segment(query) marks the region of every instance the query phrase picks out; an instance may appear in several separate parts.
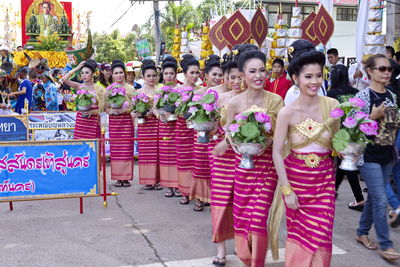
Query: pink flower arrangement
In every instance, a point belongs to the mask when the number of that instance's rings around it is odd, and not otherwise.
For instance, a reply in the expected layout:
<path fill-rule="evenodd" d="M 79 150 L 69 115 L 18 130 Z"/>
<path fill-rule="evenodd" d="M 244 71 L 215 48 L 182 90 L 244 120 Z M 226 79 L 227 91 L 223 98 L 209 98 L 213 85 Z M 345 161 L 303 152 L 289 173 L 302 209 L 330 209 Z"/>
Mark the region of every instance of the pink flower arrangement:
<path fill-rule="evenodd" d="M 90 90 L 83 85 L 81 85 L 79 90 L 77 90 L 76 95 L 73 95 L 71 99 L 76 103 L 78 107 L 89 107 L 96 104 L 97 103 L 96 92 L 92 90 Z"/>
<path fill-rule="evenodd" d="M 219 110 L 217 105 L 218 93 L 213 90 L 209 90 L 202 94 L 194 94 L 192 98 L 190 103 L 188 104 L 191 115 L 188 119 L 193 121 L 197 123 L 203 123 L 207 122 L 214 121 L 219 117 Z M 196 109 L 192 108 L 195 107 Z"/>
<path fill-rule="evenodd" d="M 126 88 L 125 88 L 121 85 L 118 83 L 112 83 L 111 85 L 106 88 L 106 96 L 109 104 L 114 108 L 120 108 L 124 103 L 127 99 L 127 95 Z"/>
<path fill-rule="evenodd" d="M 344 151 L 347 147 L 349 143 L 356 143 L 364 148 L 369 141 L 365 136 L 376 135 L 378 128 L 378 123 L 370 119 L 368 114 L 360 110 L 366 105 L 362 99 L 353 97 L 355 98 L 351 98 L 346 102 L 341 103 L 338 108 L 331 111 L 331 117 L 335 119 L 341 118 L 343 127 L 335 134 L 332 141 L 334 149 L 337 151 Z"/>
<path fill-rule="evenodd" d="M 240 125 L 236 123 L 235 124 L 231 124 L 229 127 L 229 131 L 232 133 L 236 133 L 239 132 Z"/>
<path fill-rule="evenodd" d="M 258 122 L 263 123 L 271 122 L 270 121 L 270 116 L 263 112 L 256 112 L 255 114 L 255 118 Z"/>
<path fill-rule="evenodd" d="M 146 113 L 151 109 L 152 105 L 151 105 L 149 97 L 146 94 L 142 93 L 135 93 L 132 97 L 131 99 L 133 107 L 133 110 L 138 113 L 143 114 L 141 113 Z"/>

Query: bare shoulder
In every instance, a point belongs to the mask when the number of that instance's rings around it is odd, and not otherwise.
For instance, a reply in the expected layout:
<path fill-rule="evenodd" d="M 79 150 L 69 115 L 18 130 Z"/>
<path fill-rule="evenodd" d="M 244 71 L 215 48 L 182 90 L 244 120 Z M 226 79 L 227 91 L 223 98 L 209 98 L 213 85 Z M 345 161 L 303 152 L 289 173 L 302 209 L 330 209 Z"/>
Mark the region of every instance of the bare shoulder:
<path fill-rule="evenodd" d="M 295 114 L 295 109 L 293 105 L 287 105 L 289 106 L 285 106 L 281 109 L 280 110 L 278 114 L 278 117 L 281 118 L 289 118 Z"/>

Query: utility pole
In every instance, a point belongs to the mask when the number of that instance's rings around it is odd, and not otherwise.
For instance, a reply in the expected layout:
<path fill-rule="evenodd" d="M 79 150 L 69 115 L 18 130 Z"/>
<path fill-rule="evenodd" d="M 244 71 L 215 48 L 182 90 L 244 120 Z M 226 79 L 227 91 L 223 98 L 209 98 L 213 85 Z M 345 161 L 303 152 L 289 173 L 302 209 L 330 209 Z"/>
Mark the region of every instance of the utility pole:
<path fill-rule="evenodd" d="M 178 1 L 181 2 L 181 0 L 138 0 L 139 3 L 142 2 L 152 1 L 153 3 L 154 18 L 155 22 L 154 23 L 155 29 L 154 33 L 155 43 L 156 61 L 156 65 L 158 65 L 160 60 L 160 56 L 162 40 L 161 30 L 160 23 L 160 13 L 159 2 L 163 1 L 170 2 Z M 138 1 L 134 0 L 130 0 L 131 4 L 133 4 Z"/>
<path fill-rule="evenodd" d="M 398 2 L 393 0 L 391 1 L 387 1 L 387 7 L 386 11 L 387 17 L 386 24 L 387 22 L 386 35 L 386 39 L 387 45 L 388 45 L 392 46 L 395 40 L 400 37 L 400 3 L 395 3 Z"/>

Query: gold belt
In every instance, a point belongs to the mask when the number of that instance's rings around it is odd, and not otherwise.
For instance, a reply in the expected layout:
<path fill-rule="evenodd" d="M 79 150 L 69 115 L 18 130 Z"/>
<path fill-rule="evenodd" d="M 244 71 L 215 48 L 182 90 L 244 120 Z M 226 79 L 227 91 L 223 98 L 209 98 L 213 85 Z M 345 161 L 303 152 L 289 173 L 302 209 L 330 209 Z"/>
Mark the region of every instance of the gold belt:
<path fill-rule="evenodd" d="M 320 156 L 314 153 L 306 154 L 304 154 L 292 153 L 293 156 L 298 159 L 303 160 L 304 160 L 305 165 L 311 168 L 315 168 L 318 167 L 320 162 L 324 160 L 329 158 L 329 155 Z"/>

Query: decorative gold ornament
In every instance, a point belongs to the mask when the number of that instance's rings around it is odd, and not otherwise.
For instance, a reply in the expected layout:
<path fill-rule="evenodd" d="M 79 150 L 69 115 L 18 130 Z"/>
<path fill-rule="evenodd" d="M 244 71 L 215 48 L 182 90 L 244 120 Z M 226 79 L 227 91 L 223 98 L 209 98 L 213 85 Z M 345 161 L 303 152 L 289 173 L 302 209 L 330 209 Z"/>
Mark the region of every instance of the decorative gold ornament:
<path fill-rule="evenodd" d="M 280 186 L 280 189 L 281 191 L 284 196 L 288 196 L 292 194 L 293 193 L 293 189 L 289 183 L 288 185 L 284 185 Z"/>
<path fill-rule="evenodd" d="M 321 160 L 321 158 L 317 155 L 312 153 L 307 155 L 306 156 L 304 160 L 304 161 L 307 167 L 314 168 L 318 167 Z"/>
<path fill-rule="evenodd" d="M 311 139 L 317 135 L 322 131 L 324 126 L 323 123 L 320 123 L 313 120 L 311 118 L 307 118 L 306 120 L 299 124 L 295 126 L 296 130 L 303 135 L 310 139 Z"/>

